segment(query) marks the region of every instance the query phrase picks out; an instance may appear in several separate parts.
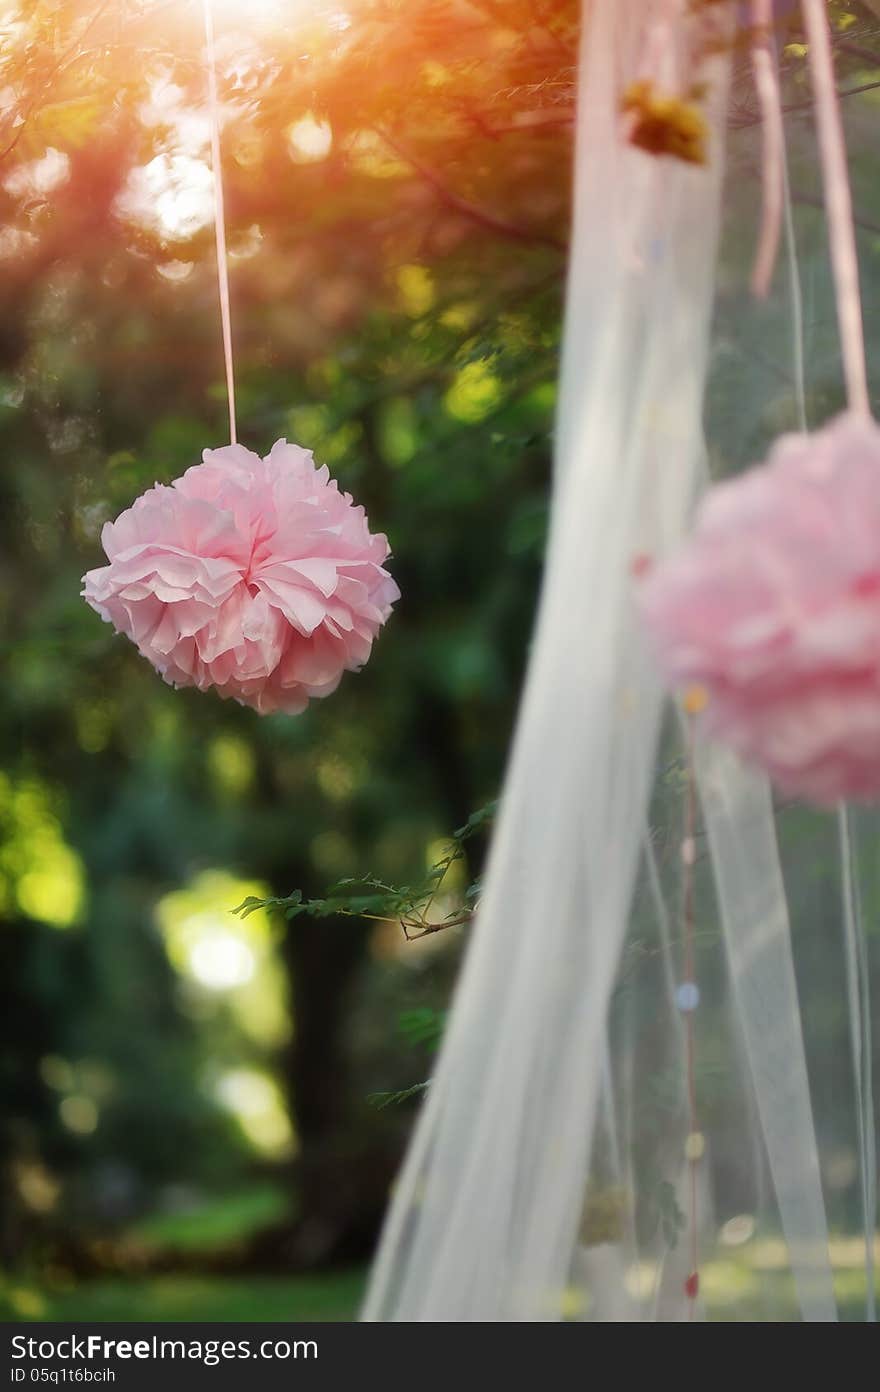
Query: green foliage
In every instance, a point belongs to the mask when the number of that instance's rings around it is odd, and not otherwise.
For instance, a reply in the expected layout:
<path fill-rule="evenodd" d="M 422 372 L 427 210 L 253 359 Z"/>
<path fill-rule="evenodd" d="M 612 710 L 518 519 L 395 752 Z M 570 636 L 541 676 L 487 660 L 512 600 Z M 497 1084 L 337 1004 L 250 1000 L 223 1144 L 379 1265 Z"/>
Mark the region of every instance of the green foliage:
<path fill-rule="evenodd" d="M 428 916 L 451 868 L 465 857 L 467 842 L 488 829 L 497 809 L 497 801 L 491 801 L 473 812 L 464 824 L 453 832 L 444 855 L 429 870 L 420 886 L 390 886 L 371 876 L 344 879 L 331 886 L 324 898 L 306 900 L 298 889 L 287 896 L 262 898 L 250 895 L 232 911 L 244 918 L 259 910 L 280 911 L 289 921 L 304 914 L 316 918 L 347 916 L 399 923 L 407 939 L 412 940 L 469 922 L 478 902 L 480 888 L 478 880 L 472 881 L 463 894 L 463 909 L 456 908 L 437 918 Z M 400 1013 L 398 1021 L 399 1032 L 410 1046 L 426 1046 L 433 1051 L 439 1044 L 445 1023 L 445 1013 L 427 1005 Z M 429 1080 L 398 1090 L 370 1093 L 367 1099 L 370 1105 L 379 1110 L 406 1102 L 421 1094 L 431 1084 Z"/>
<path fill-rule="evenodd" d="M 389 1106 L 397 1106 L 423 1094 L 430 1085 L 430 1079 L 401 1090 L 369 1094 L 368 1103 L 379 1111 Z"/>
<path fill-rule="evenodd" d="M 418 938 L 469 922 L 479 897 L 479 881 L 473 881 L 464 892 L 465 911 L 456 908 L 438 918 L 430 919 L 429 914 L 452 867 L 464 858 L 466 842 L 487 828 L 498 806 L 493 800 L 471 814 L 466 823 L 453 833 L 444 856 L 430 867 L 421 883 L 415 886 L 392 886 L 369 874 L 359 877 L 346 877 L 331 885 L 321 898 L 305 899 L 301 890 L 295 890 L 287 896 L 248 897 L 231 911 L 243 918 L 259 910 L 279 911 L 290 921 L 304 914 L 316 918 L 347 916 L 399 923 L 408 939 Z"/>
<path fill-rule="evenodd" d="M 454 866 L 465 858 L 467 841 L 488 830 L 498 804 L 491 801 L 473 812 L 464 824 L 453 832 L 443 855 L 429 870 L 418 886 L 390 886 L 372 876 L 348 877 L 333 884 L 322 898 L 306 900 L 299 889 L 284 897 L 249 896 L 231 912 L 244 918 L 260 909 L 281 912 L 288 921 L 306 915 L 314 918 L 351 917 L 399 923 L 407 940 L 414 940 L 469 922 L 477 906 L 480 890 L 479 880 L 472 881 L 463 892 L 461 905 L 437 917 L 429 916 L 447 877 Z M 446 1013 L 429 1006 L 422 1006 L 399 1014 L 398 1031 L 410 1046 L 426 1046 L 433 1051 L 440 1044 Z M 397 1090 L 369 1093 L 367 1100 L 378 1111 L 410 1100 L 429 1087 L 429 1080 Z"/>

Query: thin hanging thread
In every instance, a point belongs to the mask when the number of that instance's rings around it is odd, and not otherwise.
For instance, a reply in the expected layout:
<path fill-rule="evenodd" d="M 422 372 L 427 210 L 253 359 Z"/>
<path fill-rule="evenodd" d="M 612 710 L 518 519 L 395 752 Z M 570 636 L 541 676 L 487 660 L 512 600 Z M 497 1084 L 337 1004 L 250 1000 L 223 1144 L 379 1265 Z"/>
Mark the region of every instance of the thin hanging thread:
<path fill-rule="evenodd" d="M 752 19 L 754 30 L 751 54 L 754 81 L 761 112 L 762 166 L 762 213 L 758 243 L 751 280 L 752 293 L 759 298 L 765 298 L 769 291 L 777 259 L 783 219 L 784 171 L 784 137 L 781 101 L 775 56 L 771 45 L 772 22 L 772 0 L 752 0 Z"/>
<path fill-rule="evenodd" d="M 642 77 L 662 82 L 665 75 L 663 70 L 672 47 L 675 23 L 682 5 L 682 0 L 659 0 L 648 26 L 645 46 L 640 63 L 639 72 Z"/>
<path fill-rule="evenodd" d="M 211 145 L 211 155 L 214 195 L 214 223 L 220 312 L 229 418 L 230 443 L 237 443 L 235 391 L 225 214 L 220 141 L 220 122 L 216 70 L 215 40 L 211 0 L 204 0 L 204 11 Z"/>
<path fill-rule="evenodd" d="M 860 1184 L 865 1242 L 866 1322 L 876 1322 L 874 1243 L 877 1211 L 875 1122 L 873 1106 L 869 980 L 866 944 L 849 811 L 844 803 L 838 808 L 838 823 L 843 874 L 844 941 L 853 1066 L 857 1104 L 857 1128 L 860 1163 Z"/>
<path fill-rule="evenodd" d="M 688 1136 L 687 1141 L 690 1271 L 685 1286 L 690 1321 L 695 1318 L 699 1286 L 699 1259 L 697 1170 L 700 1159 L 696 1079 L 696 1050 L 694 1016 L 697 1001 L 696 992 L 694 882 L 695 844 L 697 809 L 693 716 L 689 711 L 686 715 L 687 758 L 684 833 L 681 852 L 683 865 L 683 985 L 695 993 L 685 1013 L 685 1036 L 688 1118 Z"/>
<path fill-rule="evenodd" d="M 839 329 L 848 403 L 851 409 L 866 414 L 870 413 L 855 231 L 844 134 L 835 78 L 828 17 L 824 0 L 801 0 L 808 44 L 808 54 L 815 101 L 817 128 Z"/>
<path fill-rule="evenodd" d="M 795 393 L 798 427 L 802 433 L 808 433 L 806 390 L 803 291 L 791 194 L 787 152 L 783 142 L 784 217 L 792 311 L 792 341 L 794 363 Z"/>

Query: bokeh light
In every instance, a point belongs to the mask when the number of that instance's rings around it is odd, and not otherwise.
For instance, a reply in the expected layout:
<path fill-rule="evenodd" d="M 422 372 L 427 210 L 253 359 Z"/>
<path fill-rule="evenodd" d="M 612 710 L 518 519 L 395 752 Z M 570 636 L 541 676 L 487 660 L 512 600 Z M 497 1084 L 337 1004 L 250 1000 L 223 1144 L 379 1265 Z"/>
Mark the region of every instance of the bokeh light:
<path fill-rule="evenodd" d="M 242 920 L 231 911 L 247 897 L 265 897 L 269 890 L 262 882 L 241 879 L 224 870 L 201 871 L 188 886 L 165 895 L 156 907 L 157 919 L 170 961 L 191 989 L 224 999 L 238 1027 L 253 1041 L 269 1045 L 286 1039 L 290 1026 L 282 972 L 277 953 L 277 928 L 265 912 L 255 913 Z M 234 761 L 242 749 L 233 741 L 225 749 L 227 776 L 234 763 L 239 775 L 243 766 Z"/>
<path fill-rule="evenodd" d="M 81 860 L 66 840 L 49 787 L 33 779 L 15 782 L 0 771 L 0 903 L 13 901 L 25 916 L 58 928 L 69 928 L 79 920 L 85 903 L 85 875 Z"/>
<path fill-rule="evenodd" d="M 256 964 L 252 948 L 238 936 L 225 930 L 225 926 L 218 922 L 216 915 L 208 914 L 201 916 L 201 924 L 197 926 L 198 920 L 190 920 L 190 926 L 200 933 L 190 947 L 188 961 L 189 969 L 194 978 L 202 985 L 211 990 L 229 990 L 247 983 L 253 976 Z"/>
<path fill-rule="evenodd" d="M 268 1156 L 278 1158 L 293 1152 L 293 1133 L 280 1091 L 275 1081 L 268 1073 L 252 1068 L 238 1068 L 224 1073 L 217 1081 L 215 1092 L 220 1102 L 234 1115 L 242 1130 L 254 1147 Z"/>
<path fill-rule="evenodd" d="M 328 122 L 318 120 L 310 113 L 294 122 L 287 131 L 287 138 L 291 157 L 295 162 L 304 164 L 318 162 L 326 158 L 330 152 L 333 142 L 332 129 Z"/>
<path fill-rule="evenodd" d="M 186 241 L 213 221 L 213 174 L 209 164 L 204 160 L 185 153 L 158 154 L 146 165 L 135 168 L 130 174 L 126 188 L 118 199 L 118 208 L 123 215 L 176 241 Z"/>

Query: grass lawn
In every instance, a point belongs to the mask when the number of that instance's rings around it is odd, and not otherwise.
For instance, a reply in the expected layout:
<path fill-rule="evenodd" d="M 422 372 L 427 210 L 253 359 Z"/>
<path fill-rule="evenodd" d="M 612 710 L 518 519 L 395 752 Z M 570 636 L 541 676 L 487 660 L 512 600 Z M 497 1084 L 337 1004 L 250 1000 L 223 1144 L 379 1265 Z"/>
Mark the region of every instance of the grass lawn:
<path fill-rule="evenodd" d="M 273 1277 L 233 1278 L 175 1275 L 147 1278 L 107 1278 L 55 1289 L 23 1280 L 0 1282 L 0 1318 L 7 1320 L 49 1320 L 82 1322 L 131 1321 L 257 1322 L 348 1321 L 355 1319 L 365 1283 L 365 1272 L 354 1270 L 307 1277 L 277 1278 Z"/>

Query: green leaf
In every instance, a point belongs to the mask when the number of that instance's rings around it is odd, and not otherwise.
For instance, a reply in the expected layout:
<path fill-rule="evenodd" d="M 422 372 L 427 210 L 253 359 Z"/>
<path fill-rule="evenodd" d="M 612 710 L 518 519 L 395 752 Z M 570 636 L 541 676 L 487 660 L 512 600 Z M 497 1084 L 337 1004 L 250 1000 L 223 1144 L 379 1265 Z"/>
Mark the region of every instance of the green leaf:
<path fill-rule="evenodd" d="M 369 1094 L 367 1100 L 370 1105 L 380 1110 L 392 1105 L 398 1105 L 420 1094 L 430 1086 L 430 1079 L 402 1090 L 389 1092 L 377 1092 Z"/>
<path fill-rule="evenodd" d="M 494 799 L 472 814 L 464 825 L 453 832 L 454 839 L 458 842 L 463 842 L 478 831 L 494 818 L 498 805 L 498 800 Z"/>
<path fill-rule="evenodd" d="M 235 908 L 230 911 L 234 914 L 240 916 L 244 919 L 250 914 L 270 904 L 272 900 L 265 900 L 252 896 L 248 896 Z"/>

